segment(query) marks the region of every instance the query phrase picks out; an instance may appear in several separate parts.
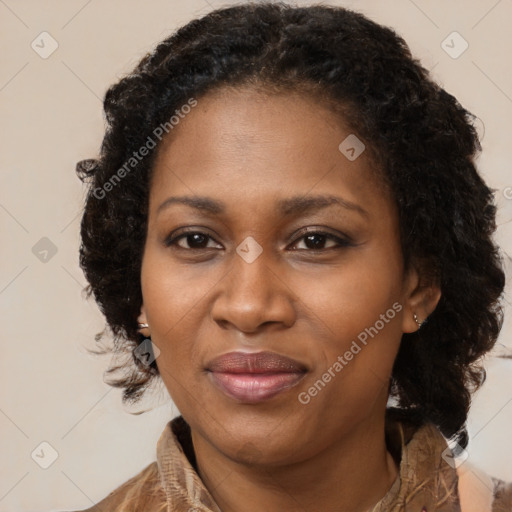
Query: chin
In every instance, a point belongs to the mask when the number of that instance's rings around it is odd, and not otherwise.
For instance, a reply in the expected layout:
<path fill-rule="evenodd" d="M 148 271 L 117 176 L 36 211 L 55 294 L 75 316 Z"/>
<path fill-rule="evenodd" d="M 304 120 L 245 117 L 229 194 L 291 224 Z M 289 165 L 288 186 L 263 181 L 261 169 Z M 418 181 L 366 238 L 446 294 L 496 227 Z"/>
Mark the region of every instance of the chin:
<path fill-rule="evenodd" d="M 243 437 L 235 439 L 224 436 L 220 443 L 217 447 L 228 457 L 239 464 L 261 466 L 278 466 L 283 464 L 292 463 L 297 461 L 297 446 L 301 445 L 300 441 L 293 442 L 294 438 L 289 436 L 271 439 L 269 435 L 260 433 L 252 436 L 246 431 Z M 229 445 L 227 443 L 228 439 L 231 441 Z"/>

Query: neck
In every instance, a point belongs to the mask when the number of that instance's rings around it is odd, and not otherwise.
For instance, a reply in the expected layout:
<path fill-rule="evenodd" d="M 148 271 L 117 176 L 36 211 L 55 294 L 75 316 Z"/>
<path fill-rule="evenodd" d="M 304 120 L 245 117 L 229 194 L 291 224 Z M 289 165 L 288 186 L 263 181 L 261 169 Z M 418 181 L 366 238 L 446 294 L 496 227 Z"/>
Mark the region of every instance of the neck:
<path fill-rule="evenodd" d="M 339 438 L 325 450 L 301 461 L 285 465 L 247 465 L 239 463 L 224 455 L 202 437 L 192 433 L 199 474 L 209 492 L 223 512 L 262 512 L 280 512 L 284 510 L 321 510 L 325 512 L 366 512 L 387 493 L 398 475 L 398 469 L 386 446 L 384 431 L 384 414 L 380 422 L 376 423 L 373 419 L 357 426 L 354 431 Z"/>

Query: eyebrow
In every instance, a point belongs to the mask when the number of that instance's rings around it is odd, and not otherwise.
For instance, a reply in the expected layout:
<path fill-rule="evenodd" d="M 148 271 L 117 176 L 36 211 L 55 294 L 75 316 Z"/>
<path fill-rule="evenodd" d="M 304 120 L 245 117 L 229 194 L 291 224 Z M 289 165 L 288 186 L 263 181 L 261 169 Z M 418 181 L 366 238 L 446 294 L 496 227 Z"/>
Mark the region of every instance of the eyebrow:
<path fill-rule="evenodd" d="M 359 205 L 337 196 L 328 195 L 296 196 L 277 201 L 277 209 L 278 213 L 284 216 L 289 216 L 299 214 L 304 214 L 322 209 L 332 205 L 337 205 L 349 210 L 355 211 L 363 216 L 368 217 L 368 212 Z M 160 204 L 157 210 L 157 214 L 163 210 L 174 204 L 182 204 L 215 215 L 219 215 L 225 213 L 226 209 L 225 205 L 220 201 L 204 196 L 173 196 L 168 198 Z"/>

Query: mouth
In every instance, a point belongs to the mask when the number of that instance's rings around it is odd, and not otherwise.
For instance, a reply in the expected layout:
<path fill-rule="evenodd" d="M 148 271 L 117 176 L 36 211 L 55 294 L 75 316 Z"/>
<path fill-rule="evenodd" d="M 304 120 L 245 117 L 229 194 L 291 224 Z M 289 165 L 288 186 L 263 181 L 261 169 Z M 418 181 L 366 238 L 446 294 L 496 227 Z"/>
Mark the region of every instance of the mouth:
<path fill-rule="evenodd" d="M 216 358 L 208 364 L 206 369 L 211 380 L 218 389 L 230 398 L 243 403 L 257 403 L 265 401 L 297 385 L 305 376 L 307 369 L 304 365 L 290 358 L 271 352 L 246 353 L 242 352 L 232 352 Z"/>

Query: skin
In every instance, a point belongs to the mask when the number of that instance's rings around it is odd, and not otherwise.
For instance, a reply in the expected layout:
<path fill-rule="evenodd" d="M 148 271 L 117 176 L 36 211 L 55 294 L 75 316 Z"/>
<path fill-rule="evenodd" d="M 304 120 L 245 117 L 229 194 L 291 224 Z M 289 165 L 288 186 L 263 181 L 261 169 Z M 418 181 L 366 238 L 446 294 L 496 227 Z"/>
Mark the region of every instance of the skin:
<path fill-rule="evenodd" d="M 382 498 L 396 479 L 398 468 L 385 447 L 384 422 L 390 375 L 402 334 L 418 330 L 413 313 L 422 321 L 433 311 L 441 295 L 435 284 L 424 286 L 416 269 L 404 270 L 396 206 L 372 170 L 367 151 L 351 162 L 337 148 L 352 131 L 333 112 L 315 99 L 294 93 L 268 95 L 248 87 L 235 90 L 223 88 L 198 99 L 198 105 L 182 120 L 159 149 L 150 188 L 148 227 L 141 273 L 143 303 L 138 321 L 150 326 L 141 330 L 161 351 L 156 363 L 171 397 L 191 427 L 199 474 L 222 511 L 270 512 L 286 510 L 363 512 Z M 228 397 L 212 385 L 205 367 L 215 356 L 234 351 L 274 351 L 305 364 L 309 371 L 296 386 L 264 402 L 246 405 Z M 299 393 L 307 391 L 366 328 L 372 326 L 396 301 L 403 307 L 306 406 L 298 400 Z M 298 211 L 285 216 L 277 211 L 277 201 L 294 196 L 309 197 L 332 194 L 365 210 L 334 205 L 313 211 Z M 207 196 L 226 205 L 223 214 L 213 214 L 177 202 L 157 210 L 169 196 Z M 251 235 L 263 251 L 251 264 L 241 258 L 235 249 Z M 305 228 L 312 232 L 325 231 L 342 239 L 349 235 L 353 245 L 340 245 L 332 238 L 317 236 L 318 250 L 299 230 Z M 184 227 L 209 236 L 201 241 L 188 236 L 167 247 L 164 239 Z"/>

